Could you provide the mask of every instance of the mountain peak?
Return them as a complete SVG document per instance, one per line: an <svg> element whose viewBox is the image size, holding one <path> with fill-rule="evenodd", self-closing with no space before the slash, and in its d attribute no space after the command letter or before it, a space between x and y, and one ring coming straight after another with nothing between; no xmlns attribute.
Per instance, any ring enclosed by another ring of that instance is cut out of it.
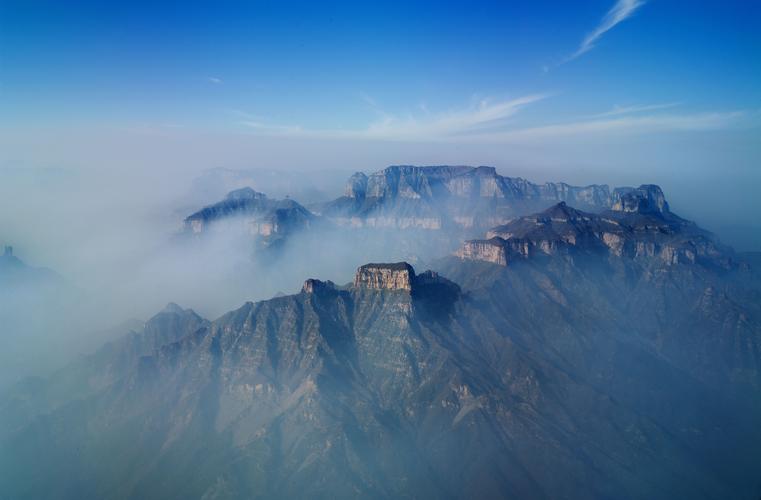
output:
<svg viewBox="0 0 761 500"><path fill-rule="evenodd" d="M335 283L329 280L323 281L316 279L310 278L305 281L302 287L302 293L312 294L336 289Z"/></svg>
<svg viewBox="0 0 761 500"><path fill-rule="evenodd" d="M564 221L573 220L585 217L585 213L567 205L565 201L561 201L542 212L538 215L545 217Z"/></svg>
<svg viewBox="0 0 761 500"><path fill-rule="evenodd" d="M266 195L262 193L256 191L250 187L244 187L229 192L226 196L226 200L244 200L265 199Z"/></svg>
<svg viewBox="0 0 761 500"><path fill-rule="evenodd" d="M356 172L348 179L345 189L345 196L349 198L363 199L367 190L368 176L362 172Z"/></svg>
<svg viewBox="0 0 761 500"><path fill-rule="evenodd" d="M169 302L160 312L161 313L165 313L180 314L186 311L185 310L184 308L173 302Z"/></svg>

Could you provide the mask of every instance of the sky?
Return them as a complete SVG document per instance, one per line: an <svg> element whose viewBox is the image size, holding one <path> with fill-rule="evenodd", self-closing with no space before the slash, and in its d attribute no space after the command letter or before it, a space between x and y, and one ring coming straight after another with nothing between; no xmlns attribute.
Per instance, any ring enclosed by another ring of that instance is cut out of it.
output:
<svg viewBox="0 0 761 500"><path fill-rule="evenodd" d="M286 1L128 2L2 0L0 12L0 168L119 168L143 171L162 168L175 177L211 167L335 168L372 171L393 163L435 164L448 163L496 165L502 173L533 179L620 184L659 183L682 210L714 227L729 221L750 228L761 209L756 194L761 184L761 3L753 1L624 0L489 2L290 2ZM689 203L711 197L713 203Z"/></svg>

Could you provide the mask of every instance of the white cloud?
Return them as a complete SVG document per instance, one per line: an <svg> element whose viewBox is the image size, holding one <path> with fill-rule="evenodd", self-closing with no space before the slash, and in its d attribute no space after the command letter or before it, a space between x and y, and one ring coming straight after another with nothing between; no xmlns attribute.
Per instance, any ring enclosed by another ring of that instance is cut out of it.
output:
<svg viewBox="0 0 761 500"><path fill-rule="evenodd" d="M613 134L626 135L639 135L669 132L714 130L728 128L737 124L749 114L743 111L672 114L652 114L629 116L624 114L665 108L671 105L656 105L614 109L610 112L591 116L587 119L529 127L511 127L512 123L506 119L514 114L521 107L542 97L538 96L529 96L520 99L492 104L482 101L478 106L465 110L433 115L421 119L411 116L402 119L389 116L360 129L310 129L299 126L267 124L259 121L247 120L241 123L260 135L323 139L368 140L411 142L486 143L533 143L577 137L600 137Z"/></svg>
<svg viewBox="0 0 761 500"><path fill-rule="evenodd" d="M644 0L617 0L614 6L605 15L597 27L584 38L578 48L572 55L568 57L567 61L572 60L582 55L592 49L597 41L607 32L621 22L628 18L639 8L645 3Z"/></svg>
<svg viewBox="0 0 761 500"><path fill-rule="evenodd" d="M600 118L605 117L639 113L647 111L652 111L676 107L682 103L676 102L666 103L648 105L630 106L614 106L611 110L596 114L590 115L589 118Z"/></svg>
<svg viewBox="0 0 761 500"><path fill-rule="evenodd" d="M421 115L410 114L401 117L382 111L371 101L380 118L363 129L350 130L346 129L305 129L299 126L281 125L267 125L259 121L244 121L243 124L262 132L280 135L281 134L307 136L318 138L347 138L408 141L432 141L454 139L461 136L476 135L487 129L502 127L508 124L508 119L529 104L545 99L546 95L534 94L510 100L498 101L482 100L475 104L464 109L432 114L426 107Z"/></svg>
<svg viewBox="0 0 761 500"><path fill-rule="evenodd" d="M566 138L580 137L601 136L613 134L638 135L668 132L717 130L732 127L748 114L740 110L730 112L710 112L706 113L649 115L644 116L597 119L516 129L481 135L477 138L477 142L498 143L524 143L548 141Z"/></svg>
<svg viewBox="0 0 761 500"><path fill-rule="evenodd" d="M210 83L218 85L223 83L223 80L219 78L215 77L207 77L207 81Z"/></svg>

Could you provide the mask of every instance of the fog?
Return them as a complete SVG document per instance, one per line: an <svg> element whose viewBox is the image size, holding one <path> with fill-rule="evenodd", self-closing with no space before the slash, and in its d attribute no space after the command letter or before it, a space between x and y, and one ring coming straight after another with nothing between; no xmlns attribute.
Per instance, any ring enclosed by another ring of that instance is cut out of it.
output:
<svg viewBox="0 0 761 500"><path fill-rule="evenodd" d="M746 138L707 136L700 147L692 139L663 141L658 138L613 139L580 145L569 141L549 145L495 146L452 144L423 144L293 140L148 128L128 131L4 131L0 146L0 244L14 245L16 255L28 265L49 267L66 282L65 290L41 295L38 301L8 295L2 304L10 318L3 327L15 346L5 349L3 373L18 376L47 371L127 330L126 321L147 319L169 302L176 302L211 319L247 301L267 298L279 293L297 293L305 278L314 277L346 283L357 266L369 261L409 260L421 264L452 249L426 234L406 233L402 239L390 231L353 232L324 227L290 239L282 248L255 251L249 239L223 233L189 242L178 237L185 216L223 197L231 189L248 185L274 198L290 197L305 205L341 196L344 182L353 171L373 172L391 164L493 164L502 175L521 176L535 182L562 181L574 184L607 183L613 186L660 183L674 212L696 220L739 250L761 250L761 229L757 220L759 172L747 159L757 157L759 148Z"/></svg>

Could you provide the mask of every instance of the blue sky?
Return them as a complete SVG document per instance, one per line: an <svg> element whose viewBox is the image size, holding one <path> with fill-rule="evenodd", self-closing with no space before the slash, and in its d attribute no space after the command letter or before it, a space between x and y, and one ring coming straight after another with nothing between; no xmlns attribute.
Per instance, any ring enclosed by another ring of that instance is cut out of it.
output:
<svg viewBox="0 0 761 500"><path fill-rule="evenodd" d="M83 125L186 127L305 137L395 140L507 142L609 128L655 131L726 128L748 119L761 108L761 5L756 2L699 2L620 0L577 2L119 2L5 1L0 10L0 124L40 126Z"/></svg>
<svg viewBox="0 0 761 500"><path fill-rule="evenodd" d="M188 182L201 170L209 167L376 170L395 163L495 165L503 174L542 180L619 185L661 184L675 210L747 248L759 248L760 236L749 243L736 236L761 235L761 200L761 1L634 0L454 2L332 2L244 1L185 2L1 0L0 5L0 174L28 168L109 169L132 176L165 173L164 183Z"/></svg>

